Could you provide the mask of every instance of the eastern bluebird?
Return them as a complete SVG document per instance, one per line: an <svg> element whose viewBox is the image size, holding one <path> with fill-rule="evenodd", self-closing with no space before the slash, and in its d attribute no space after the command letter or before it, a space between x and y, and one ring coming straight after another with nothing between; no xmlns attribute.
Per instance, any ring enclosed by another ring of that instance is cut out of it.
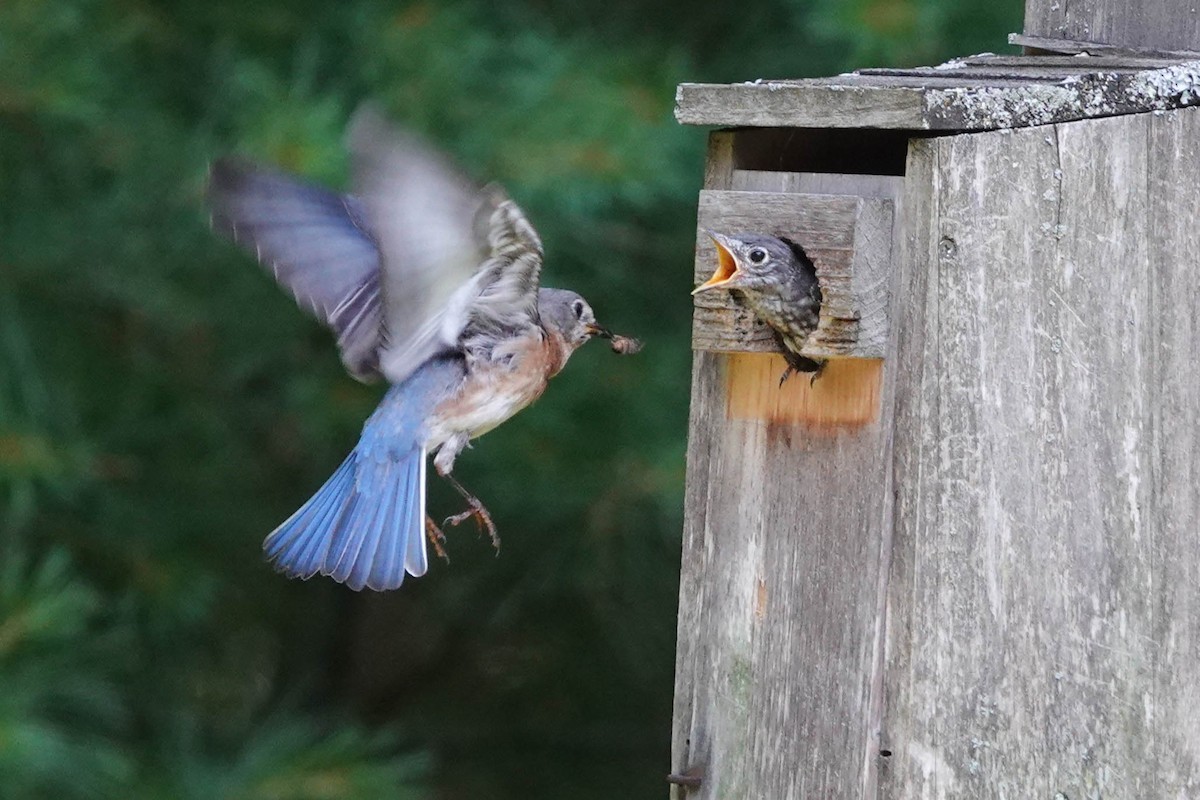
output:
<svg viewBox="0 0 1200 800"><path fill-rule="evenodd" d="M793 372L813 373L810 383L818 377L825 364L825 360L815 360L801 355L801 350L817 326L822 298L814 264L799 244L786 238L754 233L724 234L706 231L717 247L718 266L710 279L693 290L693 294L716 289L730 289L773 329L788 365L780 380L781 385Z"/></svg>
<svg viewBox="0 0 1200 800"><path fill-rule="evenodd" d="M357 195L342 195L239 160L222 158L213 165L208 192L214 226L255 254L299 301L335 332L345 368L359 380L385 379L392 385L365 425L359 443L318 492L264 540L266 558L287 575L306 579L320 572L353 589L390 590L427 571L426 537L443 557L442 533L425 511L426 454L435 451L434 466L470 504L468 510L447 520L454 525L474 516L499 546L495 526L484 506L451 475L456 456L476 437L486 433L537 399L575 350L594 336L613 339L615 351L636 350L636 343L598 326L592 308L580 295L567 290L538 288L543 255L541 240L516 204L497 187L478 189L440 155L367 108L357 113L348 132Z"/></svg>

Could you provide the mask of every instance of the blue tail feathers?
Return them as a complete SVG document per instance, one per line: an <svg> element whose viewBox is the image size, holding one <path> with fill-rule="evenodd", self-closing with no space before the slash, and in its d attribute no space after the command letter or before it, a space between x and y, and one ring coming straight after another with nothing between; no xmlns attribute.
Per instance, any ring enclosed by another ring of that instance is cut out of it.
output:
<svg viewBox="0 0 1200 800"><path fill-rule="evenodd" d="M428 360L402 384L391 387L366 423L357 446L313 497L265 539L264 548L267 559L288 576L306 578L321 573L354 589L392 590L400 586L407 575L422 576L428 568L425 530L426 420L461 383L465 370L461 357L443 356Z"/></svg>
<svg viewBox="0 0 1200 800"><path fill-rule="evenodd" d="M427 568L425 536L425 450L417 444L401 454L388 447L369 447L370 436L363 439L315 495L267 537L264 543L265 557L289 577L309 578L316 574L327 575L353 589L391 590L401 586L406 574L422 576Z"/></svg>

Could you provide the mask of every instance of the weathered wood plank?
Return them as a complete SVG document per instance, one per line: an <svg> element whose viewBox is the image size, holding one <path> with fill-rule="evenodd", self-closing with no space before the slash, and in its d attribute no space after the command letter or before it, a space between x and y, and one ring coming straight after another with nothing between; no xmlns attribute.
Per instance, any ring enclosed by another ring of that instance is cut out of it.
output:
<svg viewBox="0 0 1200 800"><path fill-rule="evenodd" d="M738 185L749 191L844 195L890 199L894 204L903 188L905 182L903 177L894 175L800 172L787 172L735 169L732 176Z"/></svg>
<svg viewBox="0 0 1200 800"><path fill-rule="evenodd" d="M864 70L828 78L811 78L811 85L844 87L856 86L923 89L952 88L999 88L1022 89L1032 84L1054 83L1079 74L1078 72L1065 74L1063 70L1046 71L1042 74L1031 72L1023 74L1001 74L980 70L969 69L958 71L946 71L890 70L882 72Z"/></svg>
<svg viewBox="0 0 1200 800"><path fill-rule="evenodd" d="M1020 89L1002 88L929 89L926 94L929 128L943 130L984 130L1027 127L1069 121L1183 107L1200 104L1200 62L1187 62L1171 67L1134 73L1105 72L1086 74L1060 83L1033 85Z"/></svg>
<svg viewBox="0 0 1200 800"><path fill-rule="evenodd" d="M1151 47L1130 47L1086 41L1069 40L1013 33L1008 36L1008 40L1011 45L1021 46L1027 49L1056 53L1087 54L1092 58L1111 58L1120 60L1133 59L1142 59L1147 60L1158 59L1174 62L1181 60L1195 60L1200 57L1200 50L1174 50ZM1147 66L1169 66L1169 64L1151 64ZM1040 60L1049 56L1037 55Z"/></svg>
<svg viewBox="0 0 1200 800"><path fill-rule="evenodd" d="M781 354L731 353L727 362L727 413L730 418L765 421L769 424L802 425L814 431L861 427L879 419L883 359L845 359L828 364L819 381L811 382L802 377L779 384L788 365Z"/></svg>
<svg viewBox="0 0 1200 800"><path fill-rule="evenodd" d="M1037 82L1002 79L930 76L925 80L896 76L851 75L801 81L758 81L733 85L680 84L676 99L676 118L686 124L769 127L868 128L944 131L969 131L1034 126L1066 121L1200 105L1200 62L1190 62L1136 72L1109 71L1087 72L1066 79Z"/></svg>
<svg viewBox="0 0 1200 800"><path fill-rule="evenodd" d="M911 420L936 419L940 408L938 343L939 307L937 300L939 227L937 198L940 192L939 151L936 140L926 139L911 142L906 167L903 225L900 230L893 319L896 336L896 375L894 425L905 437L898 439L893 431L895 500L888 571L884 579L873 681L880 699L877 772L871 792L864 792L864 800L901 796L893 784L908 775L909 768L894 769L892 765L912 757L906 748L916 720L937 710L913 705L908 681L917 680L905 671L914 661L912 653L928 634L916 628L909 598L920 555L915 535L903 533L922 528L939 495L934 473L921 465L940 450L940 431L933 425L910 424Z"/></svg>
<svg viewBox="0 0 1200 800"><path fill-rule="evenodd" d="M1140 0L1134 3L1123 0L1025 0L1024 31L1025 35L1053 39L1099 42L1111 45L1129 47L1146 47L1164 50L1200 50L1200 6L1190 0Z"/></svg>
<svg viewBox="0 0 1200 800"><path fill-rule="evenodd" d="M909 201L901 265L904 299L897 307L901 361L909 364L897 390L895 471L898 500L888 613L885 746L893 751L880 788L883 798L1122 797L1192 797L1200 786L1200 729L1193 720L1200 696L1200 628L1195 574L1200 574L1200 551L1191 545L1200 524L1196 472L1200 416L1195 359L1200 298L1196 282L1200 111L1184 111L1058 125L1048 129L951 137L925 142L930 202Z"/></svg>
<svg viewBox="0 0 1200 800"><path fill-rule="evenodd" d="M1162 796L1200 796L1200 734L1196 714L1200 699L1200 584L1197 580L1197 534L1200 530L1200 350L1200 194L1193 176L1200 175L1200 110L1151 116L1150 124L1148 265L1152 273L1151 306L1156 318L1157 347L1151 360L1153 373L1146 390L1150 393L1153 436L1151 447L1149 528L1155 538L1152 590L1155 613L1153 660L1156 705L1152 722L1156 731L1154 761L1161 772Z"/></svg>
<svg viewBox="0 0 1200 800"><path fill-rule="evenodd" d="M893 203L887 200L864 197L859 203L855 225L851 264L848 273L840 273L818 267L818 278L823 281L823 300L818 326L802 350L803 355L816 358L865 357L884 357L890 337L889 315L893 267L892 260L895 214Z"/></svg>
<svg viewBox="0 0 1200 800"><path fill-rule="evenodd" d="M673 772L704 765L703 785L686 793L687 798L860 798L870 776L867 758L874 755L878 688L872 682L885 532L890 519L890 400L879 405L882 418L851 428L822 429L733 416L745 383L729 381L732 360L774 358L764 355L730 356L698 352L694 358L680 625ZM894 371L884 361L882 395L888 398Z"/></svg>
<svg viewBox="0 0 1200 800"><path fill-rule="evenodd" d="M1036 56L1020 55L1010 56L988 55L974 56L956 59L958 63L988 67L1020 67L1031 64L1047 67L1060 67L1086 71L1125 70L1136 70L1160 68L1173 66L1181 61L1196 60L1200 53L1188 54L1181 53L1173 56L1149 56L1129 53L1110 55L1048 55ZM1010 34L1011 44L1024 44L1012 40L1029 38L1018 34ZM1086 48L1068 51L1076 53L1086 52Z"/></svg>
<svg viewBox="0 0 1200 800"><path fill-rule="evenodd" d="M893 214L891 201L879 198L829 194L705 191L700 194L696 251L695 280L698 284L710 276L717 262L716 248L705 231L713 230L724 233L761 232L792 237L804 247L816 265L823 292L820 322L803 353L816 358L882 358L888 338L887 310ZM709 292L697 296L693 327L693 348L724 352L773 352L778 350L771 330L727 292Z"/></svg>
<svg viewBox="0 0 1200 800"><path fill-rule="evenodd" d="M919 89L864 87L833 87L791 82L770 82L727 85L683 83L677 87L675 116L680 123L698 125L749 126L828 127L922 129L926 127L923 91Z"/></svg>
<svg viewBox="0 0 1200 800"><path fill-rule="evenodd" d="M708 588L706 582L708 557L706 538L709 488L716 474L714 459L715 449L720 440L718 426L711 423L723 412L719 355L695 350L693 357L685 494L685 511L681 565L675 688L674 692L671 773L678 775L702 775L711 756L712 742L707 720L711 676L707 670L713 644L697 634L702 628ZM707 189L728 189L732 188L734 133L717 131L709 134L703 186ZM671 800L684 800L690 791L685 786L674 784L670 790ZM705 702L697 708L697 697Z"/></svg>
<svg viewBox="0 0 1200 800"><path fill-rule="evenodd" d="M1001 752L992 726L1009 724L1012 714L994 721L995 692L971 686L980 671L1001 669L1024 655L1001 650L993 657L979 641L996 622L976 576L958 593L952 583L998 549L980 529L972 503L982 502L992 491L979 474L985 457L975 444L981 419L996 413L971 378L980 370L1012 369L1007 356L1020 357L1040 340L1023 333L1013 349L984 345L984 336L999 324L1007 334L1014 327L1033 327L1026 313L1013 308L1034 290L1029 277L1011 263L1046 265L1041 224L1054 207L1042 212L1041 179L1058 168L1053 149L1038 132L1026 131L1011 135L964 136L930 142L936 169L930 179L933 201L922 208L929 220L913 220L914 232L929 239L910 243L910 254L930 261L908 263L908 284L926 282L926 293L914 292L899 324L907 334L900 357L914 366L899 379L896 442L897 512L889 621L890 633L885 742L892 752L882 796L890 798L1001 797L988 791L975 795L969 765L979 758L973 740ZM1027 462L996 459L995 468L1027 475ZM1003 319L997 319L989 303L1003 303ZM1019 796L1041 796L1031 785ZM991 295L974 283L988 281ZM994 248L992 261L982 258L987 249ZM996 489L996 503L1009 505ZM1010 502L1027 502L1019 493ZM1028 365L1016 373L1024 379Z"/></svg>

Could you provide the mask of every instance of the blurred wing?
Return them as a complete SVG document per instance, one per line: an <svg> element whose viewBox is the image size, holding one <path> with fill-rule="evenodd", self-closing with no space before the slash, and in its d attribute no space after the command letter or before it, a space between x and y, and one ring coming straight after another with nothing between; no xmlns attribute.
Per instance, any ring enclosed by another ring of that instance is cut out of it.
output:
<svg viewBox="0 0 1200 800"><path fill-rule="evenodd" d="M273 274L277 281L292 292L298 304L306 308L335 332L346 370L362 381L378 377L381 310L379 287L380 252L367 226L366 211L358 200L306 183L280 172L260 168L243 160L225 158L213 163L208 190L213 226L255 255Z"/></svg>
<svg viewBox="0 0 1200 800"><path fill-rule="evenodd" d="M381 370L392 383L399 383L427 359L442 351L459 349L464 331L476 324L488 330L513 318L536 319L536 291L541 262L541 243L515 204L498 190L481 191L441 155L412 136L395 129L369 106L357 112L348 132L348 143L355 160L356 186L382 255L383 341L380 357Z"/></svg>
<svg viewBox="0 0 1200 800"><path fill-rule="evenodd" d="M438 153L410 135L394 129L373 109L367 106L356 113L346 136L353 159L357 195L362 199L382 257L380 281L383 301L383 338L380 356L382 371L392 383L399 383L421 363L438 352L457 348L457 331L439 323L455 292L469 282L483 258L482 247L475 234L473 220L481 201L476 188Z"/></svg>
<svg viewBox="0 0 1200 800"><path fill-rule="evenodd" d="M488 244L488 255L474 279L474 292L465 298L469 330L504 332L523 328L538 323L537 299L543 256L542 244L540 238L519 207L497 186L490 186L486 193L488 200L477 219L482 231L481 236Z"/></svg>

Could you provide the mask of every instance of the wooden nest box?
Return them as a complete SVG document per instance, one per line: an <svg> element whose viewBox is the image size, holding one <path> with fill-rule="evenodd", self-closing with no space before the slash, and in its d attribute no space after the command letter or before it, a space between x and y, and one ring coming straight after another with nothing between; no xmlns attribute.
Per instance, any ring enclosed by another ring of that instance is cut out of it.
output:
<svg viewBox="0 0 1200 800"><path fill-rule="evenodd" d="M978 55L927 69L866 69L832 78L679 86L676 114L684 124L713 126L699 207L695 280L708 278L717 257L702 229L789 234L813 255L827 300L810 352L834 360L812 387L804 375L777 386L784 364L765 328L720 291L697 296L672 769L677 798L1200 798L1200 327L1200 16L1194 2L1029 2L1023 56Z"/></svg>

